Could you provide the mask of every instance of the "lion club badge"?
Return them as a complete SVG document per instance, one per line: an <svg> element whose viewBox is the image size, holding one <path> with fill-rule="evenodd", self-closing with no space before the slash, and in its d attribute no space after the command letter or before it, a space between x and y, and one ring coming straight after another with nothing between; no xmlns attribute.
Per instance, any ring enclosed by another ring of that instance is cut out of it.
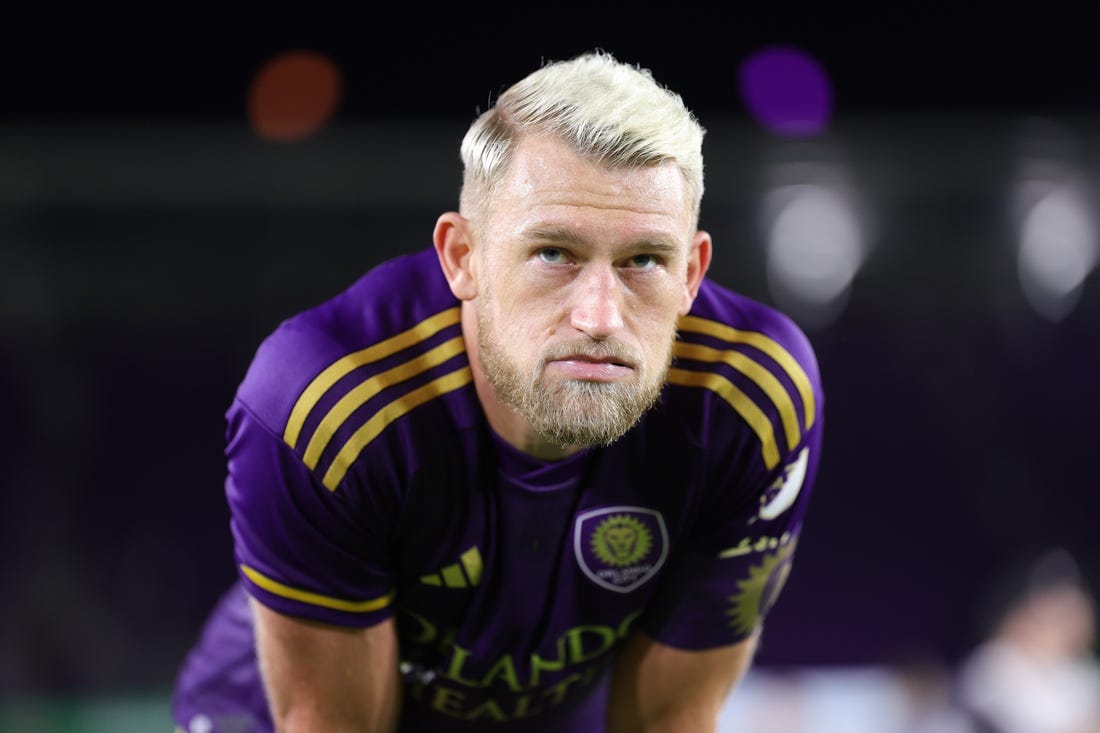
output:
<svg viewBox="0 0 1100 733"><path fill-rule="evenodd" d="M643 584L656 574L665 561L668 550L667 532L662 515L656 511L639 507L620 506L587 511L576 516L574 531L574 544L577 560L584 573L595 583L610 590L623 593L629 592Z"/></svg>

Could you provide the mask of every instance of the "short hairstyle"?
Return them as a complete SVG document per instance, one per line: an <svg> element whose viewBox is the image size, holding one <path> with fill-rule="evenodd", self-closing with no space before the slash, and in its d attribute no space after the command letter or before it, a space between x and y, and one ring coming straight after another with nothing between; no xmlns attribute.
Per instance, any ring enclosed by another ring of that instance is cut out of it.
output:
<svg viewBox="0 0 1100 733"><path fill-rule="evenodd" d="M493 105L472 123L460 145L464 171L460 206L466 213L491 200L496 187L505 174L518 141L526 134L546 134L568 143L581 156L610 167L647 167L674 161L684 177L692 203L693 216L698 217L704 187L702 145L705 130L678 94L657 83L648 69L623 63L604 50L594 50L568 60L549 62L505 90Z"/></svg>

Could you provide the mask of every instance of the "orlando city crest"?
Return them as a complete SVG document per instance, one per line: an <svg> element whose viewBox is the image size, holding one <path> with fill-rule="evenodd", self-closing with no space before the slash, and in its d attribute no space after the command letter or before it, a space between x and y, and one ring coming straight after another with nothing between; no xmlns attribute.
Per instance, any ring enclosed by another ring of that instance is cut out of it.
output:
<svg viewBox="0 0 1100 733"><path fill-rule="evenodd" d="M607 589L624 593L634 590L655 575L665 561L668 550L667 532L662 515L656 511L639 507L619 506L589 511L579 514L575 520L574 539L575 552L579 566L591 581Z"/></svg>

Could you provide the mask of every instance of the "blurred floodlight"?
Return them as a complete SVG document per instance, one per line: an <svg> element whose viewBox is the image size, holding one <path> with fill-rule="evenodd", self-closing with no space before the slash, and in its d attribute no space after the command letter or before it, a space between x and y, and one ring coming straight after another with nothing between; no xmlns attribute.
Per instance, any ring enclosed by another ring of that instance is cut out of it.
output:
<svg viewBox="0 0 1100 733"><path fill-rule="evenodd" d="M1074 309L1080 297L1085 279L1097 264L1098 254L1097 230L1094 214L1080 186L1073 183L1062 183L1052 187L1025 210L1021 226L1017 258L1018 274L1024 295L1035 310L1049 320L1060 321Z"/></svg>
<svg viewBox="0 0 1100 733"><path fill-rule="evenodd" d="M342 100L343 84L340 68L328 55L310 50L291 50L266 60L252 80L248 90L247 111L249 121L255 133L263 139L274 142L296 142L309 137L318 132L334 116Z"/></svg>
<svg viewBox="0 0 1100 733"><path fill-rule="evenodd" d="M832 87L828 76L821 64L806 51L790 46L772 46L757 51L743 61L739 70L740 93L744 103L755 119L772 132L783 137L809 137L819 134L826 126L832 113L833 99Z"/></svg>
<svg viewBox="0 0 1100 733"><path fill-rule="evenodd" d="M854 207L843 192L827 185L813 183L785 186L773 192L772 199L778 201L768 234L767 276L772 297L795 318L809 325L821 327L831 322L844 310L852 282L864 260L865 246L863 233Z"/></svg>

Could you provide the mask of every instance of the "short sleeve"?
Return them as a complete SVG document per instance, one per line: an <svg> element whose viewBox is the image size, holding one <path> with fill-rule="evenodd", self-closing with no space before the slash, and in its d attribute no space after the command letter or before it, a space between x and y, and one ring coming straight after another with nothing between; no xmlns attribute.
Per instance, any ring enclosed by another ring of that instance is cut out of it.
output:
<svg viewBox="0 0 1100 733"><path fill-rule="evenodd" d="M739 642L759 628L779 597L790 574L823 450L824 398L815 354L805 334L789 319L768 308L758 307L737 327L698 317L683 320L682 342L677 344L677 366L671 372L673 383L694 388L705 395L699 428L705 443L702 497L694 522L684 533L654 600L641 621L643 629L663 643L686 649L709 648Z"/></svg>
<svg viewBox="0 0 1100 733"><path fill-rule="evenodd" d="M786 456L777 468L761 477L747 499L717 503L701 513L699 523L673 559L656 599L641 621L644 630L659 641L679 648L702 649L738 642L762 625L766 616L779 597L791 571L820 456L822 430L819 424Z"/></svg>
<svg viewBox="0 0 1100 733"><path fill-rule="evenodd" d="M237 398L227 413L227 445L228 473L226 483L235 556L241 581L250 595L276 611L321 622L363 628L390 617L394 583L385 519L387 509L381 501L371 506L363 496L328 489L281 438L273 433Z"/></svg>

